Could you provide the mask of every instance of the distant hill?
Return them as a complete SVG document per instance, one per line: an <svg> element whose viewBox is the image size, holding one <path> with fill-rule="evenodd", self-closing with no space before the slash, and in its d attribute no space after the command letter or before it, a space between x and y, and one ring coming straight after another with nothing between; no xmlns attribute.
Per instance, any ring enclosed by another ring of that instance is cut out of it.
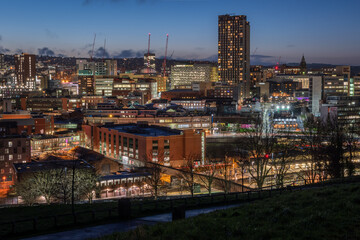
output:
<svg viewBox="0 0 360 240"><path fill-rule="evenodd" d="M143 58L115 58L118 62L118 67L121 68L123 67L127 70L138 70L144 67L144 62ZM37 60L45 63L52 64L57 64L69 66L74 66L77 58L73 57L65 57L43 56L37 56ZM217 56L215 55L205 59L199 60L177 59L167 59L167 69L172 65L180 63L185 64L205 63L208 64L217 64ZM308 69L317 69L325 67L336 67L337 65L322 63L308 63L307 65ZM162 70L163 58L157 58L156 61L156 70L161 73ZM356 75L360 74L360 66L351 66L351 71L352 75ZM5 61L11 63L9 64L14 64L14 55L5 55ZM289 66L299 66L299 63L285 63ZM102 59L96 59L95 57L94 61L102 61ZM270 64L265 67L272 67ZM84 59L83 57L78 59ZM108 59L114 59L113 57Z"/></svg>

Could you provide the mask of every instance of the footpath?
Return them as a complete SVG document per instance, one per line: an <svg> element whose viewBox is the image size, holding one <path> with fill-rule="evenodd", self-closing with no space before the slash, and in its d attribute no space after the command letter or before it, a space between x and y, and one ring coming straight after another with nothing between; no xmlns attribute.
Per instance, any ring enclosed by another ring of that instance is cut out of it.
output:
<svg viewBox="0 0 360 240"><path fill-rule="evenodd" d="M172 222L172 213L166 213L164 214L154 215L135 219L123 222L117 222L117 223L101 225L72 230L50 234L37 236L36 237L26 238L23 240L54 240L52 239L61 240L82 240L99 237L117 232L125 232L134 229L139 226L144 225L152 225L163 222ZM212 212L217 210L221 210L234 207L240 206L240 204L233 204L235 205L218 206L200 209L187 210L184 217L188 218L193 217L198 215Z"/></svg>

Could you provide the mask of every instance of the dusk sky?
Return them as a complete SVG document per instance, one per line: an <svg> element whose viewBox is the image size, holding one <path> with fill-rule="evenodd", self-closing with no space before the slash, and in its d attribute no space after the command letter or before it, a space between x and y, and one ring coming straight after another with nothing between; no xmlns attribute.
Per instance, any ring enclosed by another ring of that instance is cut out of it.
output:
<svg viewBox="0 0 360 240"><path fill-rule="evenodd" d="M88 57L95 32L97 35L95 49L102 47L106 38L106 49L110 57L133 57L143 55L147 50L147 36L151 33L151 49L160 57L164 55L166 34L170 33L168 55L173 54L172 58L191 59L217 59L217 16L223 14L247 15L251 28L251 44L252 64L264 63L269 64L276 63L281 55L281 63L299 62L303 53L308 63L324 63L360 65L360 0L336 0L280 0L276 1L262 0L73 0L52 1L48 0L1 0L0 29L0 52L10 54L17 52L26 52L45 55L50 54L80 57Z"/></svg>

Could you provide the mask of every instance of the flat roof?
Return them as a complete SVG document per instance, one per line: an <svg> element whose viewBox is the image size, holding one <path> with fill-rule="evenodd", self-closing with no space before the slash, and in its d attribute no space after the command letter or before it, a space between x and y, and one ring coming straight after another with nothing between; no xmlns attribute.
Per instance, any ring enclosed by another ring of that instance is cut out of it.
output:
<svg viewBox="0 0 360 240"><path fill-rule="evenodd" d="M124 179L128 178L143 177L147 177L151 175L150 173L146 172L133 172L135 173L129 172L121 172L120 174L116 174L103 176L100 177L100 180L104 181L109 180Z"/></svg>
<svg viewBox="0 0 360 240"><path fill-rule="evenodd" d="M131 134L143 136L147 137L156 136L165 136L180 135L182 131L181 130L177 130L165 127L151 125L143 124L120 124L116 125L104 125L103 127L116 130L119 132L129 133Z"/></svg>
<svg viewBox="0 0 360 240"><path fill-rule="evenodd" d="M44 161L38 162L18 163L13 163L15 169L17 173L31 172L44 171L44 170L61 169L65 168L72 169L74 166L78 169L93 169L93 168L90 164L83 160L56 160L54 161Z"/></svg>

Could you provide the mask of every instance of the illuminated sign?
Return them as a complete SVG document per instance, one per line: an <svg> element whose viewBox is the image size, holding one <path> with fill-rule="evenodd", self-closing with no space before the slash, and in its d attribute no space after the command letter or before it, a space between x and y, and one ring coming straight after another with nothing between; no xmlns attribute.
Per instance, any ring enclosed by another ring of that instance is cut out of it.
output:
<svg viewBox="0 0 360 240"><path fill-rule="evenodd" d="M124 164L128 164L129 163L129 159L128 156L122 156L123 165Z"/></svg>

